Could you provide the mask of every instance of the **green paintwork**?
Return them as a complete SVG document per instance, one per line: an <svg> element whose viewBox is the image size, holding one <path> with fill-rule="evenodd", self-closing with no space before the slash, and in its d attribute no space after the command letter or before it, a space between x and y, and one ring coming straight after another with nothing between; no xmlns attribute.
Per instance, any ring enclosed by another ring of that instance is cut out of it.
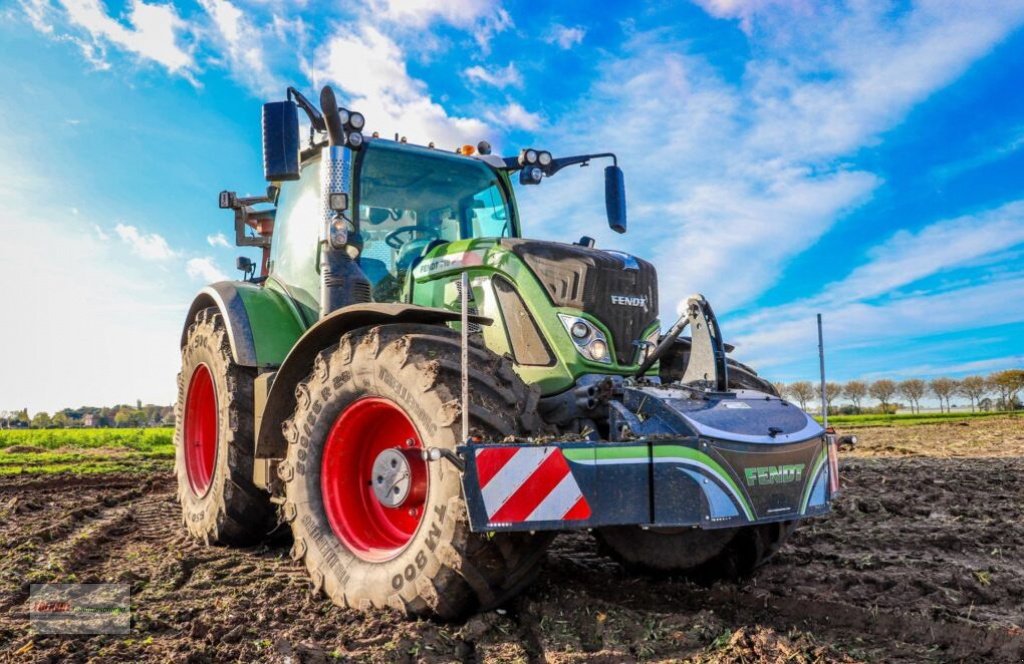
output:
<svg viewBox="0 0 1024 664"><path fill-rule="evenodd" d="M514 365L524 382L537 385L544 395L556 394L572 387L583 374L631 375L637 367L616 364L615 343L632 343L632 340L616 340L600 321L575 309L554 307L541 283L519 257L500 246L498 238L477 238L453 241L426 254L416 269L405 273L397 293L398 300L424 306L458 309L460 305L456 284L463 270L469 272L478 313L494 319L495 323L482 329L485 344L500 356L511 352L508 336L490 279L500 274L514 284L538 326L556 360L549 366ZM318 251L320 230L319 157L304 163L300 180L281 183L271 255L271 274L264 287L246 289L246 308L257 310L256 319L251 316L260 364L278 364L307 325L304 320L314 323L318 317L319 284ZM590 361L579 353L556 314L562 313L586 318L607 336L613 363L607 364ZM353 158L352 215L360 200L360 174L366 155L402 152L421 155L442 164L449 160L464 163L469 157L387 141L371 141ZM494 169L508 208L508 237L519 237L521 227L514 193L507 171ZM655 322L642 336L646 338L659 325ZM474 168L482 163L474 160ZM650 373L658 374L655 366Z"/></svg>
<svg viewBox="0 0 1024 664"><path fill-rule="evenodd" d="M299 314L291 300L280 293L274 288L245 283L237 283L236 287L244 305L253 336L258 364L262 366L278 366L304 331L305 327Z"/></svg>
<svg viewBox="0 0 1024 664"><path fill-rule="evenodd" d="M597 460L606 461L614 461L645 460L649 459L649 449L647 445L607 445L603 444L594 447L572 448L563 448L563 454L568 460L580 462Z"/></svg>
<svg viewBox="0 0 1024 664"><path fill-rule="evenodd" d="M637 365L619 365L615 360L615 344L632 342L614 339L608 329L597 319L576 309L554 306L543 286L526 264L514 253L501 247L498 240L491 238L479 238L448 243L430 252L411 274L412 303L428 306L439 306L455 310L460 306L456 284L463 271L468 271L478 314L494 319L494 324L483 328L482 332L486 345L500 355L511 352L503 318L490 280L497 275L503 276L515 285L555 357L553 366L516 365L515 369L526 382L538 385L543 395L554 394L572 387L580 376L587 374L632 375ZM586 318L604 333L609 342L613 361L609 364L591 361L579 353L558 317L557 313ZM643 339L659 324L654 323L644 332Z"/></svg>

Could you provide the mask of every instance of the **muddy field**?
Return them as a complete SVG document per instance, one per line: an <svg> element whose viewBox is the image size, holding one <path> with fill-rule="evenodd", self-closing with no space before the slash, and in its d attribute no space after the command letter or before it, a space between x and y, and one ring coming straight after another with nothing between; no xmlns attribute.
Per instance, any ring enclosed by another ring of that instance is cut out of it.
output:
<svg viewBox="0 0 1024 664"><path fill-rule="evenodd" d="M363 615L339 609L311 593L303 569L289 559L287 537L269 546L237 550L201 547L184 538L173 496L173 479L163 472L84 476L9 476L0 479L0 661L407 661L695 661L699 662L916 661L1021 661L1024 653L1024 420L996 418L969 422L857 430L861 445L842 459L844 493L831 517L805 525L770 566L746 582L700 587L684 580L631 575L600 554L589 535L564 536L555 542L540 581L515 604L456 625L404 620L389 614ZM132 587L131 635L63 637L37 635L29 630L26 599L30 582L128 582Z"/></svg>

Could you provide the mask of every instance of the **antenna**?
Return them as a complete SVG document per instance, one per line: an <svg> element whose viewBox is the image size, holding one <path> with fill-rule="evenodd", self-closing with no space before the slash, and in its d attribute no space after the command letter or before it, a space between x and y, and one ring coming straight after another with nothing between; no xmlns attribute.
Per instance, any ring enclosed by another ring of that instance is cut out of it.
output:
<svg viewBox="0 0 1024 664"><path fill-rule="evenodd" d="M823 422L823 427L828 429L828 407L826 397L826 381L825 362L822 327L822 315L818 312L817 317L818 345L820 370L820 379L821 403Z"/></svg>

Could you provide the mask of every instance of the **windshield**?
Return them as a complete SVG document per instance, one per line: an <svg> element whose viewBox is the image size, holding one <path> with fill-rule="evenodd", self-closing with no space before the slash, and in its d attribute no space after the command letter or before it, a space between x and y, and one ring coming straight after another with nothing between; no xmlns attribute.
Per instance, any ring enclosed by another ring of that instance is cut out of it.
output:
<svg viewBox="0 0 1024 664"><path fill-rule="evenodd" d="M400 280L415 260L438 243L470 238L512 236L514 227L511 210L497 173L483 162L427 149L381 141L370 141L361 159L357 196L359 211L358 229L362 247L359 263L376 288L384 281Z"/></svg>

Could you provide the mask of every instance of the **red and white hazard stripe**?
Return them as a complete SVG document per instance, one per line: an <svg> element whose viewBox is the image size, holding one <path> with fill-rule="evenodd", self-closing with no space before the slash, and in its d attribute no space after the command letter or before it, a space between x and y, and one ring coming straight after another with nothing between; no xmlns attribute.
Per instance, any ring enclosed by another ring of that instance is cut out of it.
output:
<svg viewBox="0 0 1024 664"><path fill-rule="evenodd" d="M479 483L489 523L516 523L538 521L583 520L590 517L591 510L560 449L552 446L530 447L497 447L477 450L475 458Z"/></svg>

